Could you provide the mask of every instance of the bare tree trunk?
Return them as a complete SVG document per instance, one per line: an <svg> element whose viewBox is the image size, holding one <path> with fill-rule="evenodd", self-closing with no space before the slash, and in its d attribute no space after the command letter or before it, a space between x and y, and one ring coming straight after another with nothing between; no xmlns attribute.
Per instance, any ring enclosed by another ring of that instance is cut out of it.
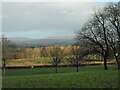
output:
<svg viewBox="0 0 120 90"><path fill-rule="evenodd" d="M118 63L118 69L120 69L120 35L119 35L118 48L118 55L117 59Z"/></svg>
<svg viewBox="0 0 120 90"><path fill-rule="evenodd" d="M104 69L107 70L108 69L107 64L107 57L105 56L103 56L104 60Z"/></svg>
<svg viewBox="0 0 120 90"><path fill-rule="evenodd" d="M76 67L77 73L79 70L78 66L77 65Z"/></svg>
<svg viewBox="0 0 120 90"><path fill-rule="evenodd" d="M55 67L55 73L57 73L57 64Z"/></svg>
<svg viewBox="0 0 120 90"><path fill-rule="evenodd" d="M117 56L115 56L116 61L118 66L118 69L120 69L120 63Z"/></svg>
<svg viewBox="0 0 120 90"><path fill-rule="evenodd" d="M5 76L5 75L6 63L4 57L3 59L3 76Z"/></svg>
<svg viewBox="0 0 120 90"><path fill-rule="evenodd" d="M3 67L3 76L5 76L5 67Z"/></svg>

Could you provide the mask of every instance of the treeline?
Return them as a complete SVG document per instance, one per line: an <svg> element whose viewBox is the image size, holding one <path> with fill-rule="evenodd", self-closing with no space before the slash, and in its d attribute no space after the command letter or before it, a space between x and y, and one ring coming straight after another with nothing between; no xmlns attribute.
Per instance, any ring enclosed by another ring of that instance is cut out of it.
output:
<svg viewBox="0 0 120 90"><path fill-rule="evenodd" d="M21 59L30 58L43 57L51 57L51 51L53 47L57 47L55 46L44 46L42 47L41 47L37 48L39 47L35 48L37 47L31 48L27 47L29 48L13 48L13 52L11 53L13 53L10 59ZM71 51L70 53L70 48L73 46L68 45L70 46L56 46L59 47L65 52L63 52L65 56L70 55Z"/></svg>
<svg viewBox="0 0 120 90"><path fill-rule="evenodd" d="M5 47L4 51L5 53L4 58L7 60L11 60L24 59L39 58L47 58L51 57L52 49L56 47L58 47L63 51L61 52L65 55L63 56L66 57L68 56L69 57L73 54L71 50L76 47L74 46L76 45L71 45L61 46L57 45L59 46L48 46L34 47L30 47L20 48L14 47L15 45L13 44L11 45L12 47ZM89 54L91 53L88 54L90 55L86 55L85 58L88 59L101 59L101 58L100 54L94 53Z"/></svg>

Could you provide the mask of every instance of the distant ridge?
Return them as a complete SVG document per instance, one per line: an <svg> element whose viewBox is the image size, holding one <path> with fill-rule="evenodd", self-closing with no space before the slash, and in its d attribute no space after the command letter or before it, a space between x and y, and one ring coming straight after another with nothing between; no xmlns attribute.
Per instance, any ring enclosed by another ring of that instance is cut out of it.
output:
<svg viewBox="0 0 120 90"><path fill-rule="evenodd" d="M69 45L75 43L74 39L70 38L56 38L42 39L35 39L25 38L19 37L21 38L7 38L12 41L11 42L15 43L17 46L24 47L28 47L26 46L31 47L43 46L50 45Z"/></svg>

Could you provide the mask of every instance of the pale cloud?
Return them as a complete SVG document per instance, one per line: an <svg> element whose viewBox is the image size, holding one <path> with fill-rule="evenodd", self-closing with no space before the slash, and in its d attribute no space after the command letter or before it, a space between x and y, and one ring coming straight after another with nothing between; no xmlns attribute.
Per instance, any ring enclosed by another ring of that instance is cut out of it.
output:
<svg viewBox="0 0 120 90"><path fill-rule="evenodd" d="M0 38L2 34L2 3L0 1Z"/></svg>
<svg viewBox="0 0 120 90"><path fill-rule="evenodd" d="M89 3L73 2L75 3L67 2L36 2L32 3L32 2L27 3L23 2L19 3L14 2L14 3L5 2L4 1L2 10L4 11L2 12L3 18L3 31L6 35L11 37L14 36L14 37L19 36L23 36L28 37L33 36L37 38L41 38L57 36L57 35L56 34L60 33L58 36L71 36L75 34L73 33L80 29L83 24L91 17L91 14L93 14L93 8L97 8L106 4L104 3Z"/></svg>
<svg viewBox="0 0 120 90"><path fill-rule="evenodd" d="M66 14L68 12L65 10L63 10L58 12L61 14Z"/></svg>
<svg viewBox="0 0 120 90"><path fill-rule="evenodd" d="M28 16L32 14L29 12L25 12L25 16L26 15Z"/></svg>
<svg viewBox="0 0 120 90"><path fill-rule="evenodd" d="M118 2L120 0L0 0L3 2Z"/></svg>
<svg viewBox="0 0 120 90"><path fill-rule="evenodd" d="M67 16L72 16L77 14L77 13L72 11L71 13L71 11L63 10L64 11L60 11L59 13Z"/></svg>
<svg viewBox="0 0 120 90"><path fill-rule="evenodd" d="M71 12L66 15L68 16L72 16L78 14L74 12Z"/></svg>

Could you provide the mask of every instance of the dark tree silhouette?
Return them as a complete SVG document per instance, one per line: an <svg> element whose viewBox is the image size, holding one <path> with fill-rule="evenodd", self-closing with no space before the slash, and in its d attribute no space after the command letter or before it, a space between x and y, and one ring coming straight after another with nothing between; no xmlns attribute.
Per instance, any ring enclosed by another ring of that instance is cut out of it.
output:
<svg viewBox="0 0 120 90"><path fill-rule="evenodd" d="M50 56L51 62L55 67L55 71L57 74L57 70L58 66L61 62L64 57L63 52L63 50L59 47L61 46L55 46L51 47L51 55Z"/></svg>
<svg viewBox="0 0 120 90"><path fill-rule="evenodd" d="M106 16L106 14L104 14L104 11L97 11L99 12L95 12L94 15L93 19L88 22L83 26L82 31L81 30L78 34L78 40L83 39L89 40L91 42L89 42L90 44L95 46L96 47L98 52L103 56L104 60L104 69L108 69L107 64L108 53L109 47L107 39L107 34L108 32L106 28L106 24L107 22L105 18Z"/></svg>
<svg viewBox="0 0 120 90"><path fill-rule="evenodd" d="M78 72L79 71L80 61L81 60L86 56L89 54L91 54L91 48L83 47L78 44L79 45L74 45L72 46L70 52L71 52L71 56L70 54L67 58L66 56L67 61L71 63L72 65L76 67L76 71Z"/></svg>
<svg viewBox="0 0 120 90"><path fill-rule="evenodd" d="M119 59L120 55L120 51L119 53L120 47L120 7L118 2L118 4L112 3L111 2L108 6L108 7L105 8L105 12L107 15L107 17L106 18L109 23L107 27L109 31L108 36L108 41L113 51L114 56L118 65L118 69L120 69L120 57Z"/></svg>
<svg viewBox="0 0 120 90"><path fill-rule="evenodd" d="M93 18L84 25L82 29L78 34L78 40L84 39L90 41L89 43L95 46L97 51L103 56L104 60L104 68L107 69L108 69L107 64L107 60L109 55L109 51L111 47L114 53L115 58L118 64L118 69L120 66L120 50L119 52L120 46L120 11L119 13L120 9L120 5L115 3L110 3L110 4L102 9L97 11L98 12L94 12L94 14Z"/></svg>

